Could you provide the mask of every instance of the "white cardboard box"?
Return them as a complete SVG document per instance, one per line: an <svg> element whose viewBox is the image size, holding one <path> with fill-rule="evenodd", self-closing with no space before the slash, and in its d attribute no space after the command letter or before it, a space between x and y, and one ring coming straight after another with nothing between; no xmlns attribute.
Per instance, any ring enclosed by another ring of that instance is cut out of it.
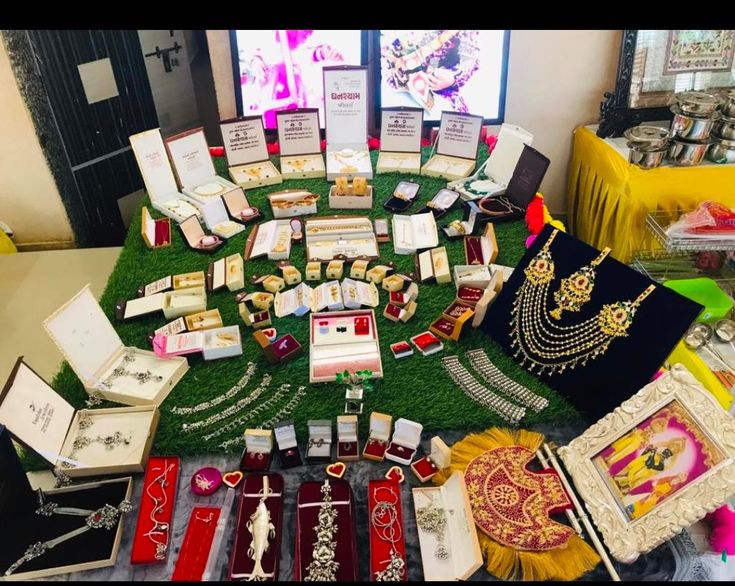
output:
<svg viewBox="0 0 735 586"><path fill-rule="evenodd" d="M360 258L367 259L374 259L379 257L379 250L372 223L369 218L362 216L334 216L330 217L317 217L305 221L307 260L331 260L337 258L349 261Z"/></svg>
<svg viewBox="0 0 735 586"><path fill-rule="evenodd" d="M436 224L433 214L428 213L407 216L394 214L392 221L392 226L394 250L396 254L412 254L420 249L437 247L438 243L438 236Z"/></svg>
<svg viewBox="0 0 735 586"><path fill-rule="evenodd" d="M288 220L272 220L261 224L259 224L254 227L247 239L245 255L245 260L267 255L268 259L273 260L284 260L290 257L292 228Z"/></svg>
<svg viewBox="0 0 735 586"><path fill-rule="evenodd" d="M326 176L325 164L321 151L319 112L317 108L305 109L276 111L276 116L280 153L281 172L284 179L313 178Z"/></svg>
<svg viewBox="0 0 735 586"><path fill-rule="evenodd" d="M376 168L377 174L393 172L419 174L421 166L421 140L424 112L422 108L398 107L394 108L383 108L381 119L381 143Z"/></svg>
<svg viewBox="0 0 735 586"><path fill-rule="evenodd" d="M357 309L363 306L376 307L379 305L379 292L375 284L371 282L357 281L350 278L345 278L341 284L344 306L349 309Z"/></svg>
<svg viewBox="0 0 735 586"><path fill-rule="evenodd" d="M463 285L484 289L490 284L492 277L492 273L489 266L485 265L454 265L453 270L454 276L454 280L456 287Z"/></svg>
<svg viewBox="0 0 735 586"><path fill-rule="evenodd" d="M230 219L222 198L218 198L202 205L202 214L206 227L214 234L226 239L245 231L245 226Z"/></svg>
<svg viewBox="0 0 735 586"><path fill-rule="evenodd" d="M288 315L302 316L310 311L315 312L327 309L333 311L344 309L342 290L338 281L334 280L323 283L313 289L304 283L300 284L292 289L277 293L274 302L274 312L278 318Z"/></svg>
<svg viewBox="0 0 735 586"><path fill-rule="evenodd" d="M309 420L307 423L309 439L306 455L307 459L327 460L331 460L332 428L332 424L331 420Z"/></svg>
<svg viewBox="0 0 735 586"><path fill-rule="evenodd" d="M240 186L246 188L254 188L283 182L281 175L269 159L262 116L257 115L232 119L220 122L220 127L231 179Z"/></svg>
<svg viewBox="0 0 735 586"><path fill-rule="evenodd" d="M465 177L471 174L475 167L483 122L483 117L465 113L443 111L441 117L440 126L433 155L421 169L421 175L446 178L451 181Z"/></svg>
<svg viewBox="0 0 735 586"><path fill-rule="evenodd" d="M278 219L317 213L317 206L320 196L304 189L294 189L272 193L267 196L271 206L273 217Z"/></svg>

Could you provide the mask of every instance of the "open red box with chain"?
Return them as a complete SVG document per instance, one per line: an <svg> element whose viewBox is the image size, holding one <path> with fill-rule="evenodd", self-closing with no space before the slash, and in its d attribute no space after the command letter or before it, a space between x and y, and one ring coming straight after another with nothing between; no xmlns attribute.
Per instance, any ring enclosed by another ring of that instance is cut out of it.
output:
<svg viewBox="0 0 735 586"><path fill-rule="evenodd" d="M396 577L401 581L407 581L406 553L405 548L405 532L402 509L400 483L394 479L382 479L378 480L370 480L368 484L368 500L370 544L370 581L380 581L385 580L394 581Z"/></svg>

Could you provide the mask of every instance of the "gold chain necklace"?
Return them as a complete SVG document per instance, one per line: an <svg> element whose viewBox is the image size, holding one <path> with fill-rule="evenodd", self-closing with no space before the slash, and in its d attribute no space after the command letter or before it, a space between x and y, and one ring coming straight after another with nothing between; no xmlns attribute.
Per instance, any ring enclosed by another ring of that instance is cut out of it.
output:
<svg viewBox="0 0 735 586"><path fill-rule="evenodd" d="M549 311L549 287L554 278L554 262L549 248L558 231L554 230L543 247L524 270L526 280L516 292L511 313L511 348L515 348L514 357L521 359L521 367L530 362L529 372L537 368L539 374L561 373L568 368L573 369L579 364L584 367L588 361L603 355L615 338L627 336L627 332L640 305L655 288L654 284L649 285L634 301L620 301L604 305L596 315L576 324L562 325L557 322L561 316L561 310L580 311L574 307L581 307L582 296L564 304L559 303L559 291L564 291L563 285L554 296L557 310ZM591 264L577 271L565 281L573 279L585 269L594 268L608 255L606 250Z"/></svg>

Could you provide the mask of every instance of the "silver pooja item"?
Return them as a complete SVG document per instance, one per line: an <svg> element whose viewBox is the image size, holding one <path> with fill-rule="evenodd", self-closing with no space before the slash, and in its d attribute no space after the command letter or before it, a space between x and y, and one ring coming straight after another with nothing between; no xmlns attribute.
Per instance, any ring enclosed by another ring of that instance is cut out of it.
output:
<svg viewBox="0 0 735 586"><path fill-rule="evenodd" d="M324 483L321 488L322 500L318 516L318 524L314 529L317 535L317 539L313 545L312 561L306 568L307 574L303 581L336 581L336 573L341 563L334 560L336 546L335 535L339 527L334 523L339 512L332 507L331 487L329 479L325 479Z"/></svg>

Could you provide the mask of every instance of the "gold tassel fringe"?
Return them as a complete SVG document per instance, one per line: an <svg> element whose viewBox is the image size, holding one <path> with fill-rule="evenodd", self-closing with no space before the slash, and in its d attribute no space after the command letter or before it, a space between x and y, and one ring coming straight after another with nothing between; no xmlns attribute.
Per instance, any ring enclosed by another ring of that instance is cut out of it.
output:
<svg viewBox="0 0 735 586"><path fill-rule="evenodd" d="M578 535L574 535L564 547L549 551L534 552L517 550L498 543L481 531L477 531L481 549L486 560L486 569L493 575L503 580L518 579L529 581L563 580L568 581L575 580L595 568L601 560L594 548ZM441 485L456 471L464 472L470 461L486 451L505 446L519 445L535 452L540 448L545 438L539 433L526 430L513 430L494 427L484 432L471 434L452 446L451 466L434 476L434 484Z"/></svg>

